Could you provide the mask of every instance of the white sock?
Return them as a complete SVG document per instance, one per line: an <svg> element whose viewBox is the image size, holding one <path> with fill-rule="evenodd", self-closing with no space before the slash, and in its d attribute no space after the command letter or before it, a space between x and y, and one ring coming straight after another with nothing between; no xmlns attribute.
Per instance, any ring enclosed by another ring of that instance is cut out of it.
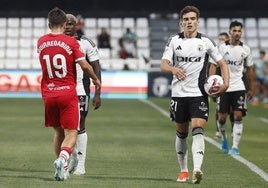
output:
<svg viewBox="0 0 268 188"><path fill-rule="evenodd" d="M68 163L67 162L70 156L68 152L65 150L61 150L61 153L60 151L59 157L63 159L64 161L64 163Z"/></svg>
<svg viewBox="0 0 268 188"><path fill-rule="evenodd" d="M193 164L194 170L200 170L203 162L203 160L205 148L204 136L201 134L195 134L197 135L193 135L192 148L193 160Z"/></svg>
<svg viewBox="0 0 268 188"><path fill-rule="evenodd" d="M188 166L187 162L188 158L188 152L187 137L183 138L179 138L178 135L176 135L175 146L176 151L179 165L181 169L181 172L188 172Z"/></svg>
<svg viewBox="0 0 268 188"><path fill-rule="evenodd" d="M222 140L226 140L227 139L226 130L226 123L222 124L218 121L217 122L218 129L222 135Z"/></svg>
<svg viewBox="0 0 268 188"><path fill-rule="evenodd" d="M236 148L238 148L238 145L240 141L242 134L243 130L243 126L242 121L234 121L233 134L233 146L231 147Z"/></svg>
<svg viewBox="0 0 268 188"><path fill-rule="evenodd" d="M88 139L87 132L85 132L81 134L78 134L76 144L77 155L78 163L78 165L76 166L80 167L85 168L85 163L87 147L87 141Z"/></svg>

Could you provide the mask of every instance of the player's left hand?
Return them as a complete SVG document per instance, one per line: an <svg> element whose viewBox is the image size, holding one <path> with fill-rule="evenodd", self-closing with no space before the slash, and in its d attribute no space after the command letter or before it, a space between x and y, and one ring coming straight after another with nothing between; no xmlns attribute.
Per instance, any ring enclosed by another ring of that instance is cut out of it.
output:
<svg viewBox="0 0 268 188"><path fill-rule="evenodd" d="M93 98L93 103L92 101L93 104L92 105L94 106L94 110L97 110L101 105L101 100L99 95L95 95Z"/></svg>
<svg viewBox="0 0 268 188"><path fill-rule="evenodd" d="M219 86L213 86L213 90L216 91L212 93L212 96L217 97L218 97L223 94L225 93L225 91L229 88L224 84L223 84Z"/></svg>
<svg viewBox="0 0 268 188"><path fill-rule="evenodd" d="M247 94L247 99L250 100L252 99L254 95L254 91L253 90L249 90Z"/></svg>

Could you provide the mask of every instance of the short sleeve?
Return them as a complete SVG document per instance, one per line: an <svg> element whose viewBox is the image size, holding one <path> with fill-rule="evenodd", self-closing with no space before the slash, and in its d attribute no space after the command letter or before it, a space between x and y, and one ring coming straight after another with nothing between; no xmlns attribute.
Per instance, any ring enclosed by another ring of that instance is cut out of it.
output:
<svg viewBox="0 0 268 188"><path fill-rule="evenodd" d="M167 42L163 53L162 59L166 59L170 61L172 61L174 51L173 50L173 42L172 37L170 37Z"/></svg>

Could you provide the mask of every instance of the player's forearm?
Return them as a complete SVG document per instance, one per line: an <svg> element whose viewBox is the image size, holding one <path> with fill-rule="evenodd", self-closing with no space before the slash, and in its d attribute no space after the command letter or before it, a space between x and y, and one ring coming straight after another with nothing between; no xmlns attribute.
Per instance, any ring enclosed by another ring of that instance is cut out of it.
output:
<svg viewBox="0 0 268 188"><path fill-rule="evenodd" d="M221 74L223 78L224 82L224 84L228 89L229 85L229 71L228 66L224 61L218 65L220 65Z"/></svg>
<svg viewBox="0 0 268 188"><path fill-rule="evenodd" d="M99 61L98 60L90 63L92 67L94 72L100 81L101 83L101 69ZM101 92L101 88L97 87L95 87L95 96L100 96Z"/></svg>
<svg viewBox="0 0 268 188"><path fill-rule="evenodd" d="M216 74L216 68L217 68L215 64L211 63L210 62L209 71L209 75L213 75Z"/></svg>
<svg viewBox="0 0 268 188"><path fill-rule="evenodd" d="M93 68L90 66L89 66L85 69L84 70L92 79L96 81L97 79L98 81L98 78L96 74L94 72Z"/></svg>
<svg viewBox="0 0 268 188"><path fill-rule="evenodd" d="M160 67L161 71L165 73L172 73L172 68L169 64L169 61L167 60L162 60Z"/></svg>
<svg viewBox="0 0 268 188"><path fill-rule="evenodd" d="M254 92L255 90L255 73L253 67L249 68L247 68L247 75L249 82L249 86L250 88L249 89Z"/></svg>
<svg viewBox="0 0 268 188"><path fill-rule="evenodd" d="M100 81L101 81L101 69L99 61L98 60L93 62L92 61L91 65L93 69L94 72Z"/></svg>
<svg viewBox="0 0 268 188"><path fill-rule="evenodd" d="M94 81L98 80L98 78L96 74L95 74L93 69L91 65L86 62L88 61L83 61L79 62L79 63L83 71L87 74L94 80L96 80Z"/></svg>

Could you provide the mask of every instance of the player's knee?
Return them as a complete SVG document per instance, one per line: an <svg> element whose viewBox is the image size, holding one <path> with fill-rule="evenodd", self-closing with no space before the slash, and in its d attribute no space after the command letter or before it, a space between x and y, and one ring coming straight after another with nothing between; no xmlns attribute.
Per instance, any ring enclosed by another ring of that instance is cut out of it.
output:
<svg viewBox="0 0 268 188"><path fill-rule="evenodd" d="M242 121L242 114L240 115L234 116L234 121Z"/></svg>
<svg viewBox="0 0 268 188"><path fill-rule="evenodd" d="M177 138L183 139L187 138L188 134L188 132L186 133L182 133L178 131L177 130L176 135L179 137Z"/></svg>
<svg viewBox="0 0 268 188"><path fill-rule="evenodd" d="M203 135L204 133L204 132L203 128L199 127L196 127L192 129L192 136L200 134Z"/></svg>

